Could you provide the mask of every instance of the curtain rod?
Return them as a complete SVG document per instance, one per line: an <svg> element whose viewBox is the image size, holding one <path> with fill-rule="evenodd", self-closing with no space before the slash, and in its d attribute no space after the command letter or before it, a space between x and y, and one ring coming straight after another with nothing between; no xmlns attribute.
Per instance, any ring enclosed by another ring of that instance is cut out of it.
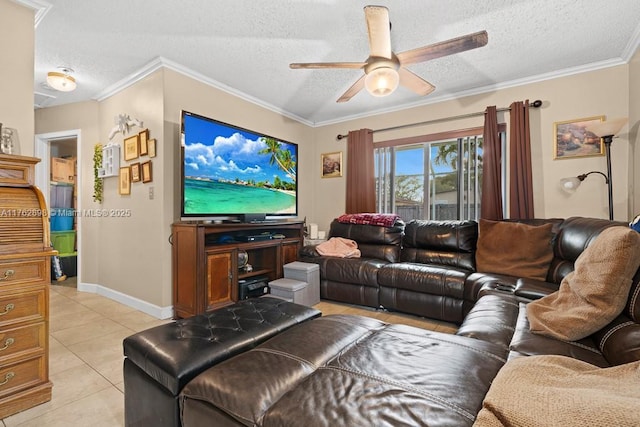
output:
<svg viewBox="0 0 640 427"><path fill-rule="evenodd" d="M374 130L373 129L372 133L388 131L400 129L404 128L429 124L437 123L445 121L455 120L468 118L486 114L484 111L482 112L477 112L461 115L429 120L421 122L408 124L385 128ZM535 100L528 106L534 108L539 108L542 104L542 100ZM348 137L348 135L337 134L337 140L341 140ZM504 108L497 109L497 112L509 111L510 108L506 107Z"/></svg>

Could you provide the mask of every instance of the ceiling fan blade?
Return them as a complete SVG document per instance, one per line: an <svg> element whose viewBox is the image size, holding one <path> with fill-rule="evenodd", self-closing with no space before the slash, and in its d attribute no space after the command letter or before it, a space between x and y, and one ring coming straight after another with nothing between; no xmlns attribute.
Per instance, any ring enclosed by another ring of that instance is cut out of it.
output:
<svg viewBox="0 0 640 427"><path fill-rule="evenodd" d="M488 35L486 31L478 32L455 38L423 47L410 50L397 54L398 59L402 65L412 64L422 62L473 49L486 45L488 41Z"/></svg>
<svg viewBox="0 0 640 427"><path fill-rule="evenodd" d="M364 62L329 62L325 63L291 63L290 66L291 69L313 69L334 68L357 69L363 68L367 64Z"/></svg>
<svg viewBox="0 0 640 427"><path fill-rule="evenodd" d="M366 18L370 49L370 56L378 57L382 57L390 59L392 54L391 48L390 29L390 24L388 10L386 7L378 6L366 6L364 9Z"/></svg>
<svg viewBox="0 0 640 427"><path fill-rule="evenodd" d="M398 71L400 79L400 84L405 87L423 96L427 95L435 90L435 86L420 77L414 73L406 69L401 67Z"/></svg>
<svg viewBox="0 0 640 427"><path fill-rule="evenodd" d="M364 84L366 75L362 75L339 99L336 102L340 103L349 101L355 95L364 88Z"/></svg>

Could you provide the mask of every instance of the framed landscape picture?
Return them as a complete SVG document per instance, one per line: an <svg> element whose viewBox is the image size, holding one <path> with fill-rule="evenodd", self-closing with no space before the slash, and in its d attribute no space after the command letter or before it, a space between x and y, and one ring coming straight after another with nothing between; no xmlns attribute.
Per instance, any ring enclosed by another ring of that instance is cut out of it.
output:
<svg viewBox="0 0 640 427"><path fill-rule="evenodd" d="M343 172L343 163L342 152L333 152L331 153L325 153L321 154L321 177L326 178L341 177Z"/></svg>
<svg viewBox="0 0 640 427"><path fill-rule="evenodd" d="M554 141L554 159L562 159L575 158L604 155L604 146L600 138L586 129L589 125L604 121L604 116L596 116L587 118L577 119L559 122L554 123L554 131L553 135Z"/></svg>

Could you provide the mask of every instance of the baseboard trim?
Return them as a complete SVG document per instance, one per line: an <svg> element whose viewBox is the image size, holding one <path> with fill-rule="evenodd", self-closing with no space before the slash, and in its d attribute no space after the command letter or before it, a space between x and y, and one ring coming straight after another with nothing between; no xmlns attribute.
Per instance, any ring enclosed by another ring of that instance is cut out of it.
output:
<svg viewBox="0 0 640 427"><path fill-rule="evenodd" d="M105 297L150 315L159 319L168 319L173 317L173 306L162 307L155 305L137 298L109 288L97 284L83 283L77 283L77 290L81 292L94 293Z"/></svg>

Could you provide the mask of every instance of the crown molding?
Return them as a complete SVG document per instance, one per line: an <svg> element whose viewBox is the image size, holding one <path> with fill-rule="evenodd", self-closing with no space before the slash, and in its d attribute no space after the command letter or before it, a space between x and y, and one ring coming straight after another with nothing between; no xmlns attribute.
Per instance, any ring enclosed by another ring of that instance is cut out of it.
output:
<svg viewBox="0 0 640 427"><path fill-rule="evenodd" d="M638 49L640 45L640 23L639 23L622 53L621 57L626 61L624 62L629 62Z"/></svg>
<svg viewBox="0 0 640 427"><path fill-rule="evenodd" d="M317 127L343 123L348 121L370 117L378 115L402 111L414 108L458 99L470 96L483 94L499 90L521 86L554 79L598 70L626 64L628 62L621 58L613 60L601 61L599 62L536 75L521 79L518 79L486 86L439 96L430 97L426 100L403 105L398 107L394 107L376 110L361 114L343 117L339 119L317 122L312 127Z"/></svg>
<svg viewBox="0 0 640 427"><path fill-rule="evenodd" d="M37 27L44 17L49 11L52 7L51 4L43 0L12 0L14 2L29 8L35 10L34 27Z"/></svg>
<svg viewBox="0 0 640 427"><path fill-rule="evenodd" d="M180 64L162 57L157 57L132 74L109 86L94 96L93 99L99 101L106 99L127 88L135 84L159 69L166 68L186 76L192 79L242 99L246 101L311 127L314 127L314 123L290 112L283 110L252 96L219 82Z"/></svg>

